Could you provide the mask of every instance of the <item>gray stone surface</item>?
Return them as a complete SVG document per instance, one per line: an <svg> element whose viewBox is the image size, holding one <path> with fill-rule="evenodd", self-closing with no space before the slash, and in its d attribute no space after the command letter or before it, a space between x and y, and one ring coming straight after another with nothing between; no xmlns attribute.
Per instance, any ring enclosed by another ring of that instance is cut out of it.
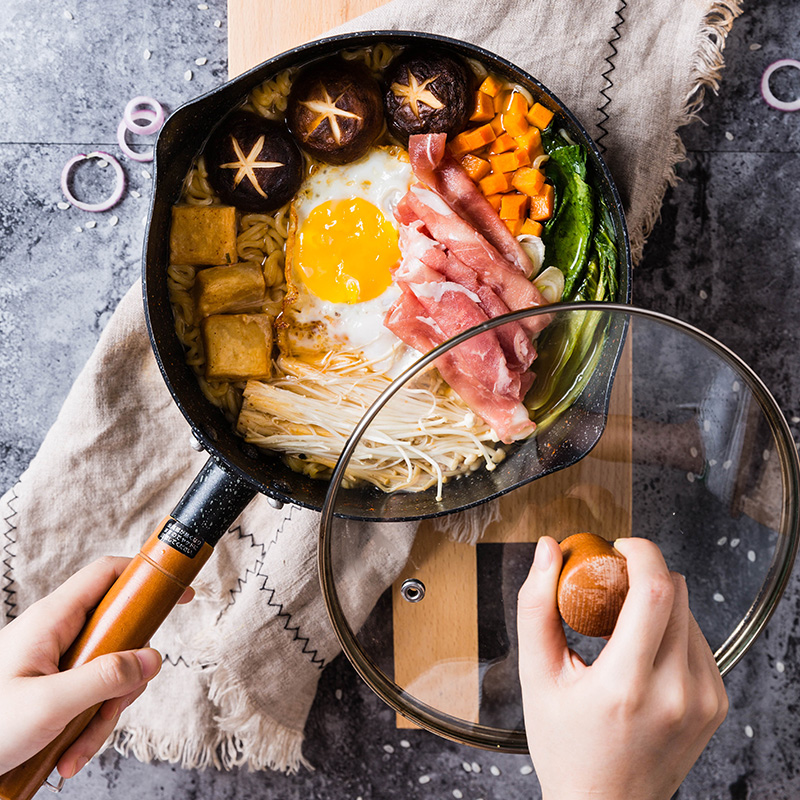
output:
<svg viewBox="0 0 800 800"><path fill-rule="evenodd" d="M34 0L4 0L0 30L0 176L0 229L3 235L0 284L0 489L6 489L31 459L118 300L138 274L143 228L151 187L145 167L124 161L132 192L113 211L90 216L75 209L60 210L59 173L73 153L101 148L116 154L115 129L126 101L135 94L153 94L171 109L224 81L226 54L225 2L212 0L204 11L196 3L120 0L99 3ZM702 116L707 125L694 125L683 131L689 158L679 169L681 181L669 194L634 280L635 303L675 315L715 335L749 362L767 383L791 422L795 437L800 433L800 226L800 115L772 111L761 101L757 84L767 63L796 54L800 7L794 0L767 0L750 6L735 26L726 49L727 65L719 96L709 96ZM466 799L539 797L535 776L520 775L527 758L476 751L419 731L397 732L393 713L378 700L341 657L326 668L308 724L306 754L317 770L293 776L242 771L198 773L163 764L144 765L111 753L96 760L64 789L64 797L85 800L132 796L237 799L452 797L458 789ZM800 584L794 576L777 612L753 648L727 679L732 710L682 787L678 797L742 800L800 797ZM789 96L800 93L800 72L775 84ZM82 175L87 191L101 193L102 175ZM462 770L464 760L482 765L480 775Z"/></svg>

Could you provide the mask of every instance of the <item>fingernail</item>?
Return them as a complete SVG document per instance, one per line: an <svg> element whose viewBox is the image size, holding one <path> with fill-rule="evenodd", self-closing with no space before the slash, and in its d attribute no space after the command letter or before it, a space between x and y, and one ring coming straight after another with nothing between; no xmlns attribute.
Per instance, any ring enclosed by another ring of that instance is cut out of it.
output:
<svg viewBox="0 0 800 800"><path fill-rule="evenodd" d="M159 672L162 662L160 655L155 651L151 649L137 650L136 654L141 663L143 676L145 680L149 680Z"/></svg>
<svg viewBox="0 0 800 800"><path fill-rule="evenodd" d="M85 757L81 757L76 760L72 777L73 777L88 763L88 759Z"/></svg>
<svg viewBox="0 0 800 800"><path fill-rule="evenodd" d="M541 571L545 571L548 570L552 562L552 554L549 547L540 542L535 548L534 559L534 566Z"/></svg>

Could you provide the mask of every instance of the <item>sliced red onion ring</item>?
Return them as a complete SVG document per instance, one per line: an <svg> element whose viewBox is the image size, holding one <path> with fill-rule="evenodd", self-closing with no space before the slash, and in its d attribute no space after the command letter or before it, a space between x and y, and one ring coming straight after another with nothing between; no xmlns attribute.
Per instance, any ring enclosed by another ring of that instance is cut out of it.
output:
<svg viewBox="0 0 800 800"><path fill-rule="evenodd" d="M114 157L107 153L99 151L95 151L87 154L79 154L70 159L63 168L60 181L62 191L67 200L75 207L88 212L100 212L108 210L118 203L122 196L126 185L124 172L120 164ZM106 200L92 204L83 202L74 197L68 186L69 178L75 165L81 162L93 158L102 159L109 163L114 169L116 180L113 192Z"/></svg>
<svg viewBox="0 0 800 800"><path fill-rule="evenodd" d="M132 150L126 141L126 137L129 130L124 119L118 125L117 136L118 144L124 153L133 160L140 162L148 162L153 160L153 148L142 153L138 153ZM140 109L132 112L131 119L147 119L152 121L156 118L156 114L152 111L148 109Z"/></svg>
<svg viewBox="0 0 800 800"><path fill-rule="evenodd" d="M155 99L145 96L137 96L130 100L126 106L123 114L123 118L126 127L131 133L145 135L152 134L161 129L165 119L165 113L161 104ZM143 125L137 124L136 119L141 119L145 117L135 115L135 112L139 110L139 106L144 106L149 108L155 115L150 123Z"/></svg>
<svg viewBox="0 0 800 800"><path fill-rule="evenodd" d="M790 101L782 101L775 97L770 87L770 79L774 72L782 68L789 67L800 70L800 61L793 59L781 59L769 65L764 72L761 81L761 93L764 100L769 106L775 109L788 112L800 110L800 98Z"/></svg>

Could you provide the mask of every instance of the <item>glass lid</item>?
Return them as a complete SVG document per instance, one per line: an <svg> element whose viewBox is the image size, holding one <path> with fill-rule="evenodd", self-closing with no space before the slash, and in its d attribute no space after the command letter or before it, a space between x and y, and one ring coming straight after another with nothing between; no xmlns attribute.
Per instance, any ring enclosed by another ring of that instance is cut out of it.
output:
<svg viewBox="0 0 800 800"><path fill-rule="evenodd" d="M351 436L335 469L322 513L319 555L322 587L331 620L346 655L373 690L398 712L398 727L421 726L447 738L481 747L517 752L527 751L517 667L516 597L531 565L537 538L589 531L611 540L632 535L651 539L662 549L669 568L686 575L691 610L709 642L723 675L738 662L766 623L782 593L794 561L800 529L798 452L780 409L755 373L728 349L693 327L665 316L624 305L583 303L526 310L495 319L456 337L419 360L376 401ZM536 334L535 380L521 376L524 405L508 399L508 383L521 378L490 364L491 347L513 341L521 330ZM597 656L605 641L580 636L567 628L568 641L588 662ZM459 366L480 357L488 377L465 384ZM347 492L360 486L365 505L362 519L354 519ZM458 395L442 380L442 374L461 376Z"/></svg>

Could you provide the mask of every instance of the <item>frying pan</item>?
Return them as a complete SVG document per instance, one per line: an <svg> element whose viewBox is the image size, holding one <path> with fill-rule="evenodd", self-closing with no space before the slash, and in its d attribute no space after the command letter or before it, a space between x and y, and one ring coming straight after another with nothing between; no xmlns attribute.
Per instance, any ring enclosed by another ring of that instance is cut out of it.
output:
<svg viewBox="0 0 800 800"><path fill-rule="evenodd" d="M381 42L402 46L432 44L486 65L492 71L526 87L536 100L555 112L571 138L587 147L591 172L612 214L621 264L618 300L630 301L630 251L621 200L597 147L571 112L541 83L509 62L474 45L425 33L374 31L326 38L288 51L178 109L165 123L155 147L155 183L143 261L143 296L148 329L154 353L170 393L190 425L196 447L209 453L208 461L171 513L165 517L103 600L61 662L61 669L72 668L108 652L143 647L209 558L219 538L257 493L263 493L274 506L290 503L317 510L323 507L328 484L291 471L279 458L256 449L235 434L223 414L204 397L176 336L167 286L171 208L179 200L185 176L215 125L266 79L287 68L300 66L346 49L365 47ZM515 474L530 476L532 470L523 464L530 454L524 443L512 449L493 476L483 470L450 484L443 500L437 500L434 492L387 495L373 488L354 488L340 491L336 514L356 519L410 520L455 512L515 488ZM87 725L98 709L94 708L77 717L51 745L24 764L0 778L1 800L28 800L46 780L61 755ZM582 447L562 449L540 474L567 467L589 452L600 432ZM599 410L605 412L618 349L613 347L596 398Z"/></svg>

